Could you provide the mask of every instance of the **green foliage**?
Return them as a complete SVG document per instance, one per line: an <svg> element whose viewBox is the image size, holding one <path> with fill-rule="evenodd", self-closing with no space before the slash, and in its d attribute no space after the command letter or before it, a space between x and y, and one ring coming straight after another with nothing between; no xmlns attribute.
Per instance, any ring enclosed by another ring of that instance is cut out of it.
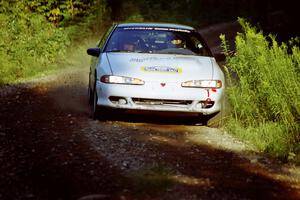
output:
<svg viewBox="0 0 300 200"><path fill-rule="evenodd" d="M143 22L144 20L143 16L141 15L140 11L137 7L135 3L136 2L131 1L127 1L122 4L122 10L126 11L127 15L125 16L123 17L125 17L124 21L129 22Z"/></svg>
<svg viewBox="0 0 300 200"><path fill-rule="evenodd" d="M26 4L30 9L31 11L42 14L43 15L51 22L57 25L62 22L69 21L67 20L73 19L78 16L80 16L80 17L89 15L91 10L93 9L97 2L98 1L94 0L63 0L59 1L55 0L50 0L46 1L42 0L25 0Z"/></svg>
<svg viewBox="0 0 300 200"><path fill-rule="evenodd" d="M1 24L0 35L1 39L0 44L0 53L1 51L0 60L0 73L1 71L0 83L5 83L20 78L32 75L36 70L41 70L48 65L53 64L57 57L63 58L66 51L66 47L70 42L68 38L64 33L63 30L55 29L52 24L48 23L42 16L35 14L23 12L19 9L20 7L16 6L14 11L13 9L11 13L0 14L0 26Z"/></svg>
<svg viewBox="0 0 300 200"><path fill-rule="evenodd" d="M90 31L90 26L95 25L92 23L102 23L107 15L105 12L105 5L102 0L88 1L81 0L73 1L48 1L48 3L39 0L29 1L6 1L0 0L0 38L0 84L9 83L19 79L28 77L57 68L58 64L66 60L67 50L73 48L67 48L75 45L77 39L85 36L92 35L94 30ZM98 8L98 15L88 12L97 10ZM67 18L68 14L72 18ZM75 18L81 15L81 18ZM70 4L74 7L71 9ZM95 4L95 7L91 6Z"/></svg>
<svg viewBox="0 0 300 200"><path fill-rule="evenodd" d="M253 1L250 2L246 0L217 1L207 0L180 0L182 1L174 0L118 0L120 1L115 0L115 4L119 3L121 10L116 13L120 15L117 17L118 21L152 21L176 23L180 23L190 25L197 27L201 27L210 24L214 23L227 21L236 19L236 16L256 16L257 11L255 2ZM247 7L244 7L245 3L247 3Z"/></svg>
<svg viewBox="0 0 300 200"><path fill-rule="evenodd" d="M290 137L289 131L285 125L279 123L273 122L269 122L261 123L255 126L246 126L248 127L243 126L241 122L238 121L231 117L227 123L227 128L238 137L245 141L249 142L255 145L259 151L264 152L270 153L270 154L279 158L286 159L289 155L295 148L295 144Z"/></svg>
<svg viewBox="0 0 300 200"><path fill-rule="evenodd" d="M274 36L265 37L263 33L259 32L240 18L240 22L245 32L240 34L236 38L236 53L233 55L227 51L227 71L231 71L234 75L228 73L229 85L227 90L228 98L232 107L232 113L228 125L230 130L241 137L256 144L260 150L268 152L281 157L287 157L290 151L294 151L295 144L299 143L300 97L300 73L300 52L298 47L294 46L290 48L284 43L280 45L277 43ZM223 43L226 47L225 39L223 36ZM292 49L289 55L289 49Z"/></svg>

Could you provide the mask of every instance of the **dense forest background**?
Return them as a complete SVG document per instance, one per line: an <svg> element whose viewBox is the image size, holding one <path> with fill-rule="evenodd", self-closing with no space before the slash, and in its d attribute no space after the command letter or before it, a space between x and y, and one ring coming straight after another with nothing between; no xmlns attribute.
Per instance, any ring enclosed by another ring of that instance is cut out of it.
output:
<svg viewBox="0 0 300 200"><path fill-rule="evenodd" d="M296 26L297 22L297 7L293 0L279 1L281 0L266 0L262 1L258 0L230 0L226 1L218 0L148 0L137 0L133 1L123 0L107 0L108 5L111 10L111 18L115 21L122 21L139 19L147 21L161 21L182 23L191 25L200 28L209 25L226 21L236 20L239 17L244 17L251 21L267 32L271 32L277 34L280 39L285 40L291 37L296 36L299 32L299 27Z"/></svg>
<svg viewBox="0 0 300 200"><path fill-rule="evenodd" d="M278 0L230 0L226 1L220 0L51 0L47 1L39 0L24 0L20 1L12 0L0 0L0 13L5 14L10 14L14 13L20 15L27 13L33 13L41 15L57 27L67 27L83 21L96 20L95 26L101 26L103 22L107 23L125 21L143 21L170 22L181 23L191 25L199 28L216 23L227 21L235 20L239 17L243 17L248 19L268 32L272 32L279 35L279 37L286 38L299 34L299 26L297 26L297 7L295 1L291 0L282 1Z"/></svg>

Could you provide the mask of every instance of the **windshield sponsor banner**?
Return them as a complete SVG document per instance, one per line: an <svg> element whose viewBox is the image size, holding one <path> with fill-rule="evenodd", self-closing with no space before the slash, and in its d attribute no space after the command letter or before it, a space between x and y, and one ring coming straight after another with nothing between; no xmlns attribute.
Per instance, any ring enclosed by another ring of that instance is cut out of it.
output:
<svg viewBox="0 0 300 200"><path fill-rule="evenodd" d="M176 67L160 66L142 66L141 69L142 71L149 72L167 73L182 73L182 68Z"/></svg>
<svg viewBox="0 0 300 200"><path fill-rule="evenodd" d="M182 32L190 33L191 31L186 29L172 28L156 27L125 27L121 29L126 30L151 30L166 31Z"/></svg>

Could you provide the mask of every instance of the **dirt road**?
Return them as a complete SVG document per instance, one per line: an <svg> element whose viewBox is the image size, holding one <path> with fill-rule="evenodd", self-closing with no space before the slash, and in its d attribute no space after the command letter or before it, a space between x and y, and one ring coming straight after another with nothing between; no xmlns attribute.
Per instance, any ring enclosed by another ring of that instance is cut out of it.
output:
<svg viewBox="0 0 300 200"><path fill-rule="evenodd" d="M300 177L295 168L272 162L258 155L247 153L249 147L233 138L220 130L191 124L188 119L156 116L135 116L116 113L114 118L106 121L93 121L88 116L87 91L87 80L88 68L84 67L64 70L57 75L49 76L43 79L39 79L30 84L10 87L0 89L0 188L0 199L4 200L33 199L121 199L232 199L300 199Z"/></svg>

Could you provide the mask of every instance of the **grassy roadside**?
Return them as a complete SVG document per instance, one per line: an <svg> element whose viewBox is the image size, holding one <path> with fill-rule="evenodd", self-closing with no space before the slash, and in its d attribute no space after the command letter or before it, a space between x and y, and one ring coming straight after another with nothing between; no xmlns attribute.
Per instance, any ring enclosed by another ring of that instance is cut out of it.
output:
<svg viewBox="0 0 300 200"><path fill-rule="evenodd" d="M103 25L104 14L98 11L97 14L92 12L88 15L79 18L69 19L58 24L51 21L42 13L32 10L26 1L22 2L1 2L0 15L0 23L1 27L0 32L0 85L10 84L34 77L46 75L62 68L70 66L87 59L84 52L87 45L95 41L95 34L99 38L100 31L99 30ZM98 28L94 28L96 23L98 24Z"/></svg>
<svg viewBox="0 0 300 200"><path fill-rule="evenodd" d="M300 79L300 52L299 47L285 44L278 44L274 36L264 36L262 32L259 32L247 22L240 20L245 33L239 34L236 38L236 51L234 55L226 49L225 37L221 36L227 56L226 66L228 71L227 75L229 88L227 90L228 97L232 110L227 122L226 127L230 132L242 139L255 145L261 151L286 160L300 162L300 134L299 136L300 128L299 124L300 116L300 87L299 83ZM235 74L234 78L231 74Z"/></svg>
<svg viewBox="0 0 300 200"><path fill-rule="evenodd" d="M1 74L0 79L0 84L11 83L21 78L32 76L38 72L45 71L55 68L55 63L58 58L64 59L64 55L66 52L66 48L61 48L61 46L66 47L70 42L69 38L65 36L64 32L60 30L57 30L41 16L33 14L27 14L23 16L11 14L0 14L0 21L1 27L0 35L2 39L0 46L1 50L0 57L0 70Z"/></svg>
<svg viewBox="0 0 300 200"><path fill-rule="evenodd" d="M44 69L40 71L35 71L35 73L30 76L23 77L12 81L8 84L14 84L30 82L42 79L50 76L59 74L64 72L64 70L75 70L79 68L88 68L90 64L90 60L92 58L86 54L86 50L87 48L95 46L96 43L99 38L94 36L95 37L91 37L84 39L85 40L80 42L82 43L75 44L72 48L67 51L65 56L65 60L61 61L59 60L55 63L52 65L47 67L47 69Z"/></svg>
<svg viewBox="0 0 300 200"><path fill-rule="evenodd" d="M0 80L1 78L0 86L4 84L11 84L20 83L29 80L33 79L47 76L55 73L59 73L62 69L69 68L84 67L88 67L90 63L90 57L86 53L86 49L89 47L93 47L96 43L99 38L94 36L90 36L79 43L74 43L69 47L63 47L67 49L62 57L58 57L51 62L42 64L38 62L35 62L29 59L31 62L19 64L20 63L14 62L2 63L2 65L6 65L1 69L1 75ZM3 69L5 67L5 72ZM21 66L19 67L15 65Z"/></svg>

